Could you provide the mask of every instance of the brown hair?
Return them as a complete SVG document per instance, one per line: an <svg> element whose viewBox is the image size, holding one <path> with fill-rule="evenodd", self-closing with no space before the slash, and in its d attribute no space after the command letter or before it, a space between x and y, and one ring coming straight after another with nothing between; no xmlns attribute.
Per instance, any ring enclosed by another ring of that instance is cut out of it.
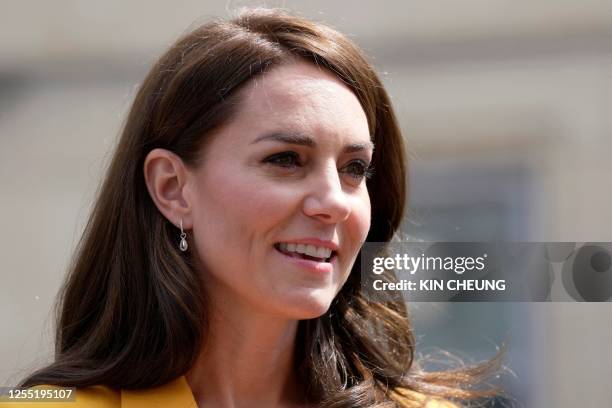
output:
<svg viewBox="0 0 612 408"><path fill-rule="evenodd" d="M157 209L147 191L143 171L144 158L152 149L163 148L172 151L188 165L197 166L199 154L210 132L231 118L235 104L231 99L238 87L272 67L297 56L332 72L355 93L365 112L375 149L373 158L374 174L367 182L372 205L372 222L367 241L389 242L402 221L407 191L407 171L403 141L386 91L360 50L347 38L331 28L276 10L250 9L230 21L215 21L201 26L177 41L155 64L139 89L88 223L72 263L68 278L60 297L55 362L29 376L21 385L52 384L82 387L97 384L120 388L144 388L160 385L186 373L195 360L206 331L206 300L190 254L178 251L176 240L177 230ZM489 367L434 373L421 372L413 362L415 345L406 307L401 297L372 302L361 293L359 261L327 313L316 319L300 322L298 337L298 371L312 401L328 407L419 406L418 400L399 396L413 390L431 396L474 398L488 393L467 390Z"/></svg>

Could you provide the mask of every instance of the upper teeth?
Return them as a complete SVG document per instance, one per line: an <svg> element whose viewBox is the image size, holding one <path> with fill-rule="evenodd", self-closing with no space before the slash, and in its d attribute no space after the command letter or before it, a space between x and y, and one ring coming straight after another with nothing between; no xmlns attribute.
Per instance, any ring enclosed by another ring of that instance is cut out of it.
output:
<svg viewBox="0 0 612 408"><path fill-rule="evenodd" d="M282 243L280 243L279 246L282 251L289 252L295 252L303 254L314 257L327 259L331 256L332 250L328 248L324 247L320 247L308 244Z"/></svg>

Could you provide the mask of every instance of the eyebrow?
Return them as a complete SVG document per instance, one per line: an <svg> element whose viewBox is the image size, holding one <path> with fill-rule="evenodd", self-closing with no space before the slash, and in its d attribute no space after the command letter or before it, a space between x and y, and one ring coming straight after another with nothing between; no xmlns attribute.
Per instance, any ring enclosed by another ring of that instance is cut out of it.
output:
<svg viewBox="0 0 612 408"><path fill-rule="evenodd" d="M277 132L258 137L251 144L257 143L263 141L273 141L290 144L301 145L314 148L316 146L316 142L311 137L294 132L282 133ZM368 150L374 150L374 143L370 141L363 143L350 143L344 147L344 153L350 153Z"/></svg>

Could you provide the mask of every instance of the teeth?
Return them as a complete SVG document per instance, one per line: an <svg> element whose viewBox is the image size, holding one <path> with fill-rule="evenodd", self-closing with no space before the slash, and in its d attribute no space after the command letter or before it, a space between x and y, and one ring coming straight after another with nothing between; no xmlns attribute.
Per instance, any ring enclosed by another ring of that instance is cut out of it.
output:
<svg viewBox="0 0 612 408"><path fill-rule="evenodd" d="M295 252L318 258L326 259L331 256L332 250L328 248L324 247L318 247L313 245L307 244L281 243L279 243L279 247L281 251L290 252Z"/></svg>
<svg viewBox="0 0 612 408"><path fill-rule="evenodd" d="M329 254L327 254L332 252L327 248L320 247L316 249L317 254L316 257L323 258L328 258L329 256Z"/></svg>

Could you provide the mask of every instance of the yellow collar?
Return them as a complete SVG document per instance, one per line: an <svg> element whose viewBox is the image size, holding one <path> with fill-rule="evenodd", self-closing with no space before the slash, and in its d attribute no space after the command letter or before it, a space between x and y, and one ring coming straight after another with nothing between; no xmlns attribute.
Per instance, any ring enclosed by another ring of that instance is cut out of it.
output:
<svg viewBox="0 0 612 408"><path fill-rule="evenodd" d="M159 387L141 390L121 390L121 408L165 408L169 407L178 408L198 408L190 387L185 377L182 376L174 380Z"/></svg>

